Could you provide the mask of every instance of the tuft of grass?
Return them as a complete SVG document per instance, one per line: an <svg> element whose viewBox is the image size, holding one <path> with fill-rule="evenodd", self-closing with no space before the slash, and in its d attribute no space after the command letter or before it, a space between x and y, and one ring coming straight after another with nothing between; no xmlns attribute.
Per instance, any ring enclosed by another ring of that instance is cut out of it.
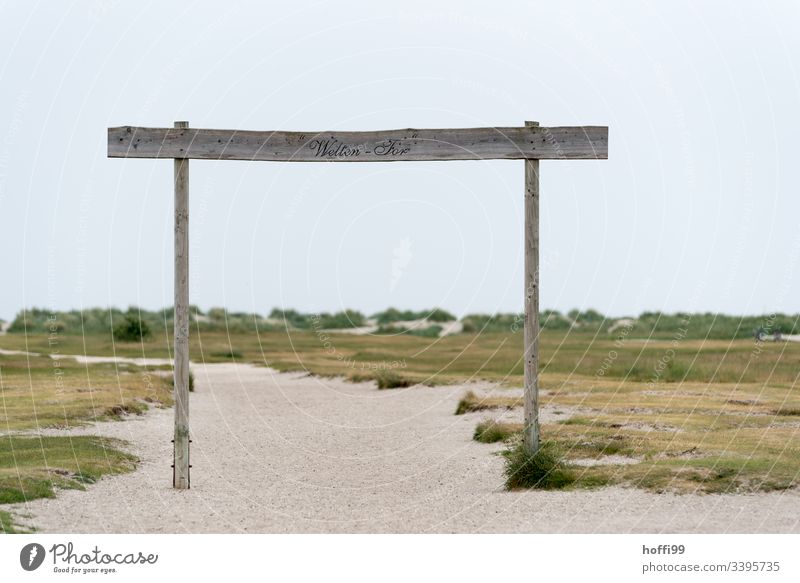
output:
<svg viewBox="0 0 800 583"><path fill-rule="evenodd" d="M415 383L392 370L384 370L376 372L375 379L379 389L384 389L403 388L412 386Z"/></svg>
<svg viewBox="0 0 800 583"><path fill-rule="evenodd" d="M143 403L133 402L134 403L117 404L107 408L102 416L116 420L121 420L124 416L131 415L143 415L147 410L147 405Z"/></svg>
<svg viewBox="0 0 800 583"><path fill-rule="evenodd" d="M800 416L800 407L797 408L793 407L782 407L773 411L775 414L781 416Z"/></svg>
<svg viewBox="0 0 800 583"><path fill-rule="evenodd" d="M210 356L223 359L240 360L243 358L243 354L237 350L232 349L226 351L214 352L210 353Z"/></svg>
<svg viewBox="0 0 800 583"><path fill-rule="evenodd" d="M473 435L473 440L483 443L494 443L508 440L518 434L522 428L522 424L501 422L490 420L486 420L477 425Z"/></svg>
<svg viewBox="0 0 800 583"><path fill-rule="evenodd" d="M356 383L370 382L375 380L374 376L369 374L365 374L357 372L351 374L346 377L349 382Z"/></svg>
<svg viewBox="0 0 800 583"><path fill-rule="evenodd" d="M468 413L493 409L512 409L520 405L522 402L521 398L492 396L493 397L480 397L470 389L459 402L456 409L455 414L460 415Z"/></svg>
<svg viewBox="0 0 800 583"><path fill-rule="evenodd" d="M565 488L575 483L576 477L565 465L562 455L556 444L549 442L542 442L539 449L535 454L531 455L526 451L521 440L511 444L503 454L505 459L506 488L510 490L524 488L530 488L552 490Z"/></svg>
<svg viewBox="0 0 800 583"><path fill-rule="evenodd" d="M140 342L148 339L152 335L150 327L146 321L133 313L129 313L124 316L122 321L113 327L113 336L115 340L122 342Z"/></svg>

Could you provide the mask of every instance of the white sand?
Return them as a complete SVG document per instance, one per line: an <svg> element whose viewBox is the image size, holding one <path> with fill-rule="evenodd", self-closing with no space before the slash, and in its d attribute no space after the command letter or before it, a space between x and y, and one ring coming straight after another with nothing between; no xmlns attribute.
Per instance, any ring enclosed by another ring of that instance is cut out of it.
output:
<svg viewBox="0 0 800 583"><path fill-rule="evenodd" d="M160 410L122 422L109 422L73 431L125 438L142 461L139 470L122 476L109 477L83 491L61 491L56 498L11 507L17 515L28 515L26 522L46 532L800 532L800 491L752 495L659 495L623 488L569 492L504 492L501 458L492 454L502 447L475 443L470 437L482 414L452 415L464 387L413 388L378 392L371 383L355 384L281 373L245 365L219 364L194 366L198 392L192 393L192 490L180 492L170 489L172 410Z"/></svg>
<svg viewBox="0 0 800 583"><path fill-rule="evenodd" d="M172 366L172 360L160 358L147 358L113 357L78 355L66 355L50 354L51 359L61 359L68 358L76 360L79 364L100 364L105 363L132 364L138 366Z"/></svg>
<svg viewBox="0 0 800 583"><path fill-rule="evenodd" d="M98 364L105 363L132 364L138 366L172 366L172 359L154 358L135 358L116 356L97 356L79 355L49 354L48 356L54 360L72 359L81 364ZM33 357L40 357L40 353L25 351L0 349L0 355L25 355Z"/></svg>

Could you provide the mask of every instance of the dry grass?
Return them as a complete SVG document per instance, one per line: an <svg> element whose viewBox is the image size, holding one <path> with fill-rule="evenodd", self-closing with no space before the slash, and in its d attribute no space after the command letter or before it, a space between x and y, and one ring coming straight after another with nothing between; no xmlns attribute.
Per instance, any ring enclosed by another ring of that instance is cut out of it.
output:
<svg viewBox="0 0 800 583"><path fill-rule="evenodd" d="M0 504L22 502L38 498L55 496L55 488L83 489L84 485L92 483L104 475L131 471L135 466L136 458L120 450L121 443L110 439L91 436L51 437L7 436L0 438Z"/></svg>
<svg viewBox="0 0 800 583"><path fill-rule="evenodd" d="M19 502L53 496L58 488L82 488L103 475L132 471L137 460L121 450L122 442L93 436L33 436L25 432L46 428L65 428L79 426L95 420L118 419L145 412L149 406L167 406L173 403L168 379L140 367L103 364L82 365L71 359L54 360L47 356L0 355L0 504ZM10 513L0 510L0 528L4 532L20 532Z"/></svg>
<svg viewBox="0 0 800 583"><path fill-rule="evenodd" d="M458 403L455 414L458 415L474 412L497 409L506 409L510 410L522 405L522 399L517 397L491 396L480 396L470 390L464 396Z"/></svg>
<svg viewBox="0 0 800 583"><path fill-rule="evenodd" d="M379 371L376 375L376 381L379 389L383 389L404 388L413 386L413 381L404 377L398 373L392 370L387 370L383 371Z"/></svg>
<svg viewBox="0 0 800 583"><path fill-rule="evenodd" d="M521 432L522 428L522 423L510 423L492 420L486 420L478 424L473 435L473 439L482 443L494 443L509 440Z"/></svg>
<svg viewBox="0 0 800 583"><path fill-rule="evenodd" d="M46 356L0 356L0 431L17 431L36 428L77 426L92 420L116 418L129 414L141 414L150 406L168 406L173 404L169 379L155 373L154 369L125 365L102 364L82 365L71 359L54 360Z"/></svg>
<svg viewBox="0 0 800 583"><path fill-rule="evenodd" d="M568 468L570 460L592 458L602 461L606 456L619 455L642 460L634 464L613 464L571 468L575 478L570 487L591 487L601 484L619 484L644 488L655 492L706 493L769 491L796 487L800 482L800 424L792 413L800 407L800 395L790 387L764 384L684 383L655 389L647 383L590 380L574 378L562 378L562 384L543 397L542 405L568 408L575 414L561 422L542 425L541 434L561 450Z"/></svg>
<svg viewBox="0 0 800 583"><path fill-rule="evenodd" d="M522 336L520 332L468 334L434 338L411 336L356 335L327 333L325 340L313 331L268 331L257 333L198 332L192 329L190 354L194 362L228 362L234 346L242 361L266 364L279 370L304 371L326 376L375 376L381 369L392 368L393 363L404 362L403 376L424 384L442 384L484 379L518 387L522 385ZM551 380L566 376L574 378L602 378L646 383L652 380L667 350L675 353L656 381L660 385L672 385L684 382L716 383L769 383L773 385L794 385L798 376L796 363L800 357L800 343L764 343L756 350L752 340L682 340L676 345L670 340L650 340L627 338L622 344L612 335L569 331L545 330L540 337L541 363L541 380L546 387ZM110 335L76 336L63 335L59 340L61 353L169 358L168 339L158 335L143 343L114 343ZM41 352L49 351L46 333L28 335L10 334L0 337L0 347ZM608 357L613 352L616 356L611 362Z"/></svg>
<svg viewBox="0 0 800 583"><path fill-rule="evenodd" d="M796 391L800 343L766 343L756 346L752 340L721 341L620 339L604 334L545 330L541 337L541 406L574 411L564 422L542 425L542 435L562 449L565 460L603 457L615 453L643 460L637 464L573 468L576 487L606 483L626 484L656 491L699 492L744 492L788 488L800 483L800 419L800 391ZM301 371L356 380L377 380L383 369L397 367L402 379L428 385L485 380L512 387L522 387L522 334L509 332L429 338L410 336L357 336L331 333L323 340L313 331L300 332L272 331L259 334L192 333L191 355L193 362L229 362L233 345L242 360L286 371ZM19 427L35 426L34 404L39 423L61 425L105 415L115 405L143 402L137 370L122 368L119 376L113 368L92 378L109 381L70 384L68 400L54 394L51 373L41 374L36 363L31 380L20 375L9 384L11 400L2 422ZM156 337L146 343L114 344L109 336L63 337L60 352L167 358L167 339ZM514 397L492 396L484 399L472 393L459 405L459 412L514 409L521 401ZM0 347L47 352L47 336L10 334L0 337ZM98 389L97 400L85 399L79 391ZM155 394L155 401L168 403L169 392Z"/></svg>
<svg viewBox="0 0 800 583"><path fill-rule="evenodd" d="M551 490L567 488L575 483L576 479L574 472L568 468L558 445L551 442L543 442L537 452L532 455L528 454L522 444L521 439L510 445L503 454L505 459L506 487L510 489L531 488Z"/></svg>

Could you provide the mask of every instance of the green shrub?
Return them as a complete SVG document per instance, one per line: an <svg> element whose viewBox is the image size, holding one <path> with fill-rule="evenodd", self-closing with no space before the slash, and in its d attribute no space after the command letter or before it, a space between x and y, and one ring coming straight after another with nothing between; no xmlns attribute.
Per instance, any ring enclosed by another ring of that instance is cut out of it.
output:
<svg viewBox="0 0 800 583"><path fill-rule="evenodd" d="M545 310L540 313L539 320L541 330L542 329L555 330L564 330L572 328L572 323L559 312L555 310Z"/></svg>
<svg viewBox="0 0 800 583"><path fill-rule="evenodd" d="M361 312L353 310L345 310L333 314L323 313L311 318L315 318L314 326L318 328L329 329L344 329L362 327L366 322L366 318Z"/></svg>
<svg viewBox="0 0 800 583"><path fill-rule="evenodd" d="M511 332L522 329L522 324L525 317L521 314L468 314L461 319L463 331L467 333L490 332Z"/></svg>
<svg viewBox="0 0 800 583"><path fill-rule="evenodd" d="M434 308L424 317L428 320L434 322L448 322L457 320L457 318L452 314L442 309L438 308Z"/></svg>
<svg viewBox="0 0 800 583"><path fill-rule="evenodd" d="M269 317L272 319L283 320L287 327L291 327L299 329L306 329L311 327L311 318L313 317L306 314L302 314L293 309L280 309L276 308L271 311Z"/></svg>
<svg viewBox="0 0 800 583"><path fill-rule="evenodd" d="M409 310L401 310L391 307L384 311L376 313L373 316L379 324L389 324L393 322L404 321L409 321L425 319L435 322L440 322L455 321L457 318L449 312L439 308L434 308L430 310L415 311Z"/></svg>
<svg viewBox="0 0 800 583"><path fill-rule="evenodd" d="M497 314L468 314L461 319L464 333L489 332L517 332L522 330L524 322L524 314L505 313ZM571 322L557 311L553 310L546 310L540 313L539 322L541 329L568 329L572 326Z"/></svg>
<svg viewBox="0 0 800 583"><path fill-rule="evenodd" d="M373 317L377 320L378 324L385 324L398 321L405 321L417 319L416 317L416 313L409 311L401 311L395 308L390 307L384 311L376 313Z"/></svg>
<svg viewBox="0 0 800 583"><path fill-rule="evenodd" d="M116 325L113 330L113 336L115 340L122 342L138 342L148 339L151 335L150 327L147 323L137 316L133 314L126 314L121 322Z"/></svg>
<svg viewBox="0 0 800 583"><path fill-rule="evenodd" d="M581 311L574 309L567 314L573 321L584 324L596 323L601 323L606 320L606 317L602 314L595 310L591 309L585 311Z"/></svg>
<svg viewBox="0 0 800 583"><path fill-rule="evenodd" d="M715 339L754 338L756 329L762 331L767 341L777 331L786 334L800 334L800 314L774 314L755 316L736 316L714 313L679 313L643 312L626 331L626 336L632 338L677 339ZM115 308L92 308L81 310L59 311L33 307L22 310L17 314L8 329L9 333L62 333L68 335L114 333L114 325L130 315L138 320L156 335L172 336L174 312L172 307L151 311L135 307L130 308L126 311ZM239 333L274 330L286 328L305 330L315 327L333 329L357 327L365 324L364 315L352 309L332 314L309 315L293 310L274 309L269 316L282 322L277 324L256 313L228 312L222 308L211 308L202 322L196 320L204 313L196 306L190 306L190 318L201 331L226 331ZM468 314L461 319L465 333L493 332L517 333L522 330L524 319L522 314L502 313L498 314ZM453 315L439 308L423 311L402 310L390 308L375 315L379 325L390 326L393 322L426 319L432 322L441 322L455 319ZM568 313L577 322L579 331L598 331L606 329L614 322L592 309L583 311L573 310ZM569 330L572 326L571 320L555 310L543 310L540 314L540 328L547 330Z"/></svg>

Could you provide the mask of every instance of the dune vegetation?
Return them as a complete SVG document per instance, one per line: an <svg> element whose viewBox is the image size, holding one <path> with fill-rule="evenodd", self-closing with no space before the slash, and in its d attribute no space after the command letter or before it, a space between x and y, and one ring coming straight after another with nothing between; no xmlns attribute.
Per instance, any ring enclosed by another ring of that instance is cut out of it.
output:
<svg viewBox="0 0 800 583"><path fill-rule="evenodd" d="M800 394L797 390L800 344L768 335L797 333L797 317L777 315L748 318L724 316L643 314L637 318L611 320L592 310L571 313L543 312L540 351L540 405L556 415L541 427L549 458L558 468L558 479L541 481L549 487L593 487L617 484L674 492L753 492L795 487L800 479ZM1 408L0 413L0 502L53 494L53 487L79 487L103 474L129 470L136 461L125 455L123 445L89 438L81 446L76 464L67 463L57 435L24 464L8 452L24 450L40 429L72 427L97 420L120 419L172 403L169 367L126 364L80 364L64 354L170 359L172 311L147 312L134 309L53 313L35 309L20 313L0 340L0 350L39 353L35 355L0 353ZM519 464L516 447L521 420L522 338L520 315L463 316L463 332L445 336L407 333L351 334L344 330L371 321L382 327L422 316L438 327L453 316L437 309L420 312L389 310L369 318L357 312L306 315L290 310L273 311L268 317L217 310L193 310L190 355L193 362L241 362L357 382L374 381L381 388L406 388L473 382L494 386L491 396L466 391L457 413L476 415L476 440L507 443L509 465ZM530 483L529 479L510 483L516 488Z"/></svg>

